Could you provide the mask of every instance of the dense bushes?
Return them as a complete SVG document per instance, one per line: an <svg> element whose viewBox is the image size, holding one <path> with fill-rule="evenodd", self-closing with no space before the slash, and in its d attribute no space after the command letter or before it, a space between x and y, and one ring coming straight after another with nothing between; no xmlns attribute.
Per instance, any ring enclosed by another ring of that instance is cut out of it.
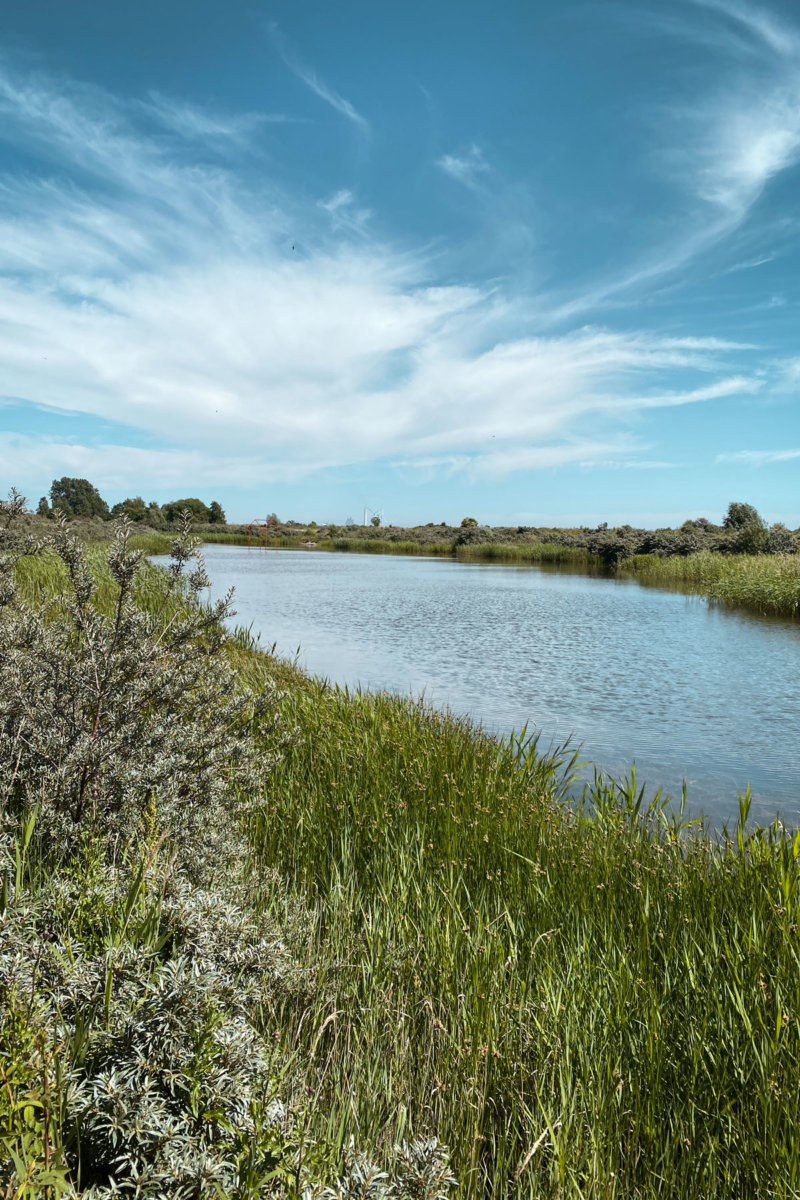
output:
<svg viewBox="0 0 800 1200"><path fill-rule="evenodd" d="M137 605L136 592L142 554L129 548L130 525L124 518L117 527L106 563L108 582L115 593L112 611L104 614L97 606L98 583L88 565L87 553L61 518L54 535L43 542L13 544L13 528L4 530L0 563L0 631L5 651L0 664L0 765L7 802L16 813L38 806L40 826L62 846L71 846L77 831L89 823L109 838L127 845L141 831L152 809L161 827L180 841L181 853L198 865L209 853L222 810L231 803L237 782L257 791L270 757L255 753L249 727L273 705L269 691L256 696L243 691L221 652L229 599L205 610L195 600L208 581L187 527L173 545L173 564L159 604L149 613ZM14 575L19 555L46 556L64 591L38 608L21 600Z"/></svg>

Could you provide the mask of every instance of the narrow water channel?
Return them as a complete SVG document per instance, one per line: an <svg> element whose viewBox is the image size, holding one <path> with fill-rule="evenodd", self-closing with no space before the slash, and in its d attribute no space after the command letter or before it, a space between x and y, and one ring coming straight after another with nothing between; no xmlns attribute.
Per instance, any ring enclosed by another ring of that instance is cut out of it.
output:
<svg viewBox="0 0 800 1200"><path fill-rule="evenodd" d="M343 684L410 694L466 715L497 733L528 726L541 731L543 745L573 737L587 762L621 774L635 761L638 779L678 794L685 780L691 812L707 814L715 824L735 818L738 793L751 785L754 817L764 822L779 814L789 823L800 825L800 625L709 606L705 599L646 588L630 582L522 567L415 558L266 550L207 545L203 552L215 599L235 585L236 622L260 634L264 644L298 661L309 672Z"/></svg>

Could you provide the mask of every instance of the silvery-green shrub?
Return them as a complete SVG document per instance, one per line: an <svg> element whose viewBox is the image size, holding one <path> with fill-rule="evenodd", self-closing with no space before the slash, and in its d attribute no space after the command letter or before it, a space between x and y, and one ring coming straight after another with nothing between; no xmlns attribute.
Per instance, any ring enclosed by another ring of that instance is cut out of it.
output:
<svg viewBox="0 0 800 1200"><path fill-rule="evenodd" d="M168 579L157 602L144 607L136 601L142 554L129 548L130 523L124 518L118 522L106 561L110 579L104 609L85 549L60 519L53 534L35 545L15 539L11 520L0 532L0 725L0 791L10 812L38 807L38 827L70 846L78 829L90 823L116 844L129 844L152 820L175 841L187 862L194 854L198 870L209 857L213 830L232 834L220 817L242 792L256 798L273 757L254 741L253 731L274 708L274 694L269 687L256 696L241 686L224 653L224 619L230 615L230 596L210 607L198 602L207 581L197 541L189 536L188 519L173 546ZM62 593L37 606L23 602L15 582L15 566L25 554L50 555L64 576Z"/></svg>

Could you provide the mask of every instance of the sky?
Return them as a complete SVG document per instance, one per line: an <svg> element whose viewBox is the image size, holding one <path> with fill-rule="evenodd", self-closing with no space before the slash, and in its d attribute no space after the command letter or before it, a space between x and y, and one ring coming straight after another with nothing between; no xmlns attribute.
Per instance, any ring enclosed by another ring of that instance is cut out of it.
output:
<svg viewBox="0 0 800 1200"><path fill-rule="evenodd" d="M720 520L730 500L752 502L767 519L800 526L800 8L789 0L523 0L327 1L109 0L0 0L0 490L16 485L35 503L57 476L87 477L108 500L218 499L232 521L264 517L340 523L378 512L386 524L457 523L466 515L490 524L675 524L700 515Z"/></svg>

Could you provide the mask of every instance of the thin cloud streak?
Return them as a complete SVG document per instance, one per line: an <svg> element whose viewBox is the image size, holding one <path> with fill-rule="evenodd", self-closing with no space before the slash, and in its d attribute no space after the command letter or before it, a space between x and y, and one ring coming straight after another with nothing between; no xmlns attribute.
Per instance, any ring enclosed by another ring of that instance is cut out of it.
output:
<svg viewBox="0 0 800 1200"><path fill-rule="evenodd" d="M352 103L325 82L311 66L303 62L290 45L276 23L272 22L267 27L269 35L282 60L289 70L315 94L326 103L356 126L362 135L368 136L371 131L370 123L355 107Z"/></svg>
<svg viewBox="0 0 800 1200"><path fill-rule="evenodd" d="M800 459L800 448L793 449L755 451L751 450L719 454L715 459L715 463L742 463L749 464L755 467L760 467Z"/></svg>
<svg viewBox="0 0 800 1200"><path fill-rule="evenodd" d="M446 154L437 160L435 165L461 185L472 190L479 190L481 185L481 179L488 174L490 168L480 148L473 143L465 155Z"/></svg>

